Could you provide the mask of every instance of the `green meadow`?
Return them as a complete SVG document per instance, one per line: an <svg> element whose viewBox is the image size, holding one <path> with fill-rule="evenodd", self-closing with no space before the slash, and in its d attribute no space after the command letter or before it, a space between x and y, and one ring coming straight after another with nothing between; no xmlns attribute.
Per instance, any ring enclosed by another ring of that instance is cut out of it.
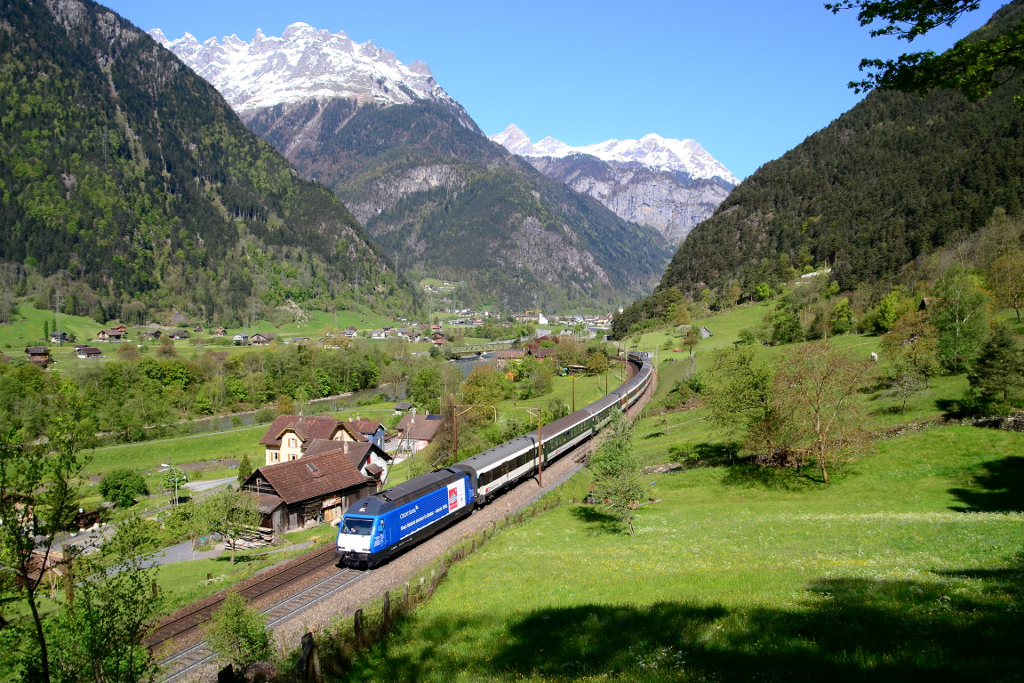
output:
<svg viewBox="0 0 1024 683"><path fill-rule="evenodd" d="M812 681L1021 680L1020 649L1024 627L1024 434L969 426L930 427L882 440L837 472L830 487L802 475L731 462L732 436L709 426L700 409L659 414L653 409L691 362L661 362L661 382L648 416L636 424L634 443L645 465L673 462L672 447L688 443L702 460L672 473L646 475L651 502L636 511L634 536L598 506L566 503L504 532L452 569L434 598L397 626L388 640L356 658L344 681ZM967 386L963 377L942 377L913 399L905 416L879 391L861 396L872 423L882 427L934 417ZM754 304L701 322L716 335L697 346L698 370L705 366L708 351L731 345L739 330L757 323L767 307ZM564 501L585 497L590 474L585 469L555 493ZM877 348L878 337L851 335L835 340L862 358ZM661 346L666 333L645 334L640 347ZM793 349L762 348L767 357ZM659 350L660 359L686 356Z"/></svg>

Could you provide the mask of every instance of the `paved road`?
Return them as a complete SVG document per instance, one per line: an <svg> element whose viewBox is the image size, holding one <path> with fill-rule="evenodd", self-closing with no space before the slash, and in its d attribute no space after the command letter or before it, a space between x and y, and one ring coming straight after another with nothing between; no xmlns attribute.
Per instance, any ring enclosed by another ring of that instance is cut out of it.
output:
<svg viewBox="0 0 1024 683"><path fill-rule="evenodd" d="M205 491L219 487L237 480L237 476L211 480L198 480L185 483L181 487L196 493Z"/></svg>
<svg viewBox="0 0 1024 683"><path fill-rule="evenodd" d="M149 566L157 566L170 564L184 561L214 558L220 556L222 552L221 548L205 551L193 551L191 541L185 541L185 542L166 548L153 558Z"/></svg>

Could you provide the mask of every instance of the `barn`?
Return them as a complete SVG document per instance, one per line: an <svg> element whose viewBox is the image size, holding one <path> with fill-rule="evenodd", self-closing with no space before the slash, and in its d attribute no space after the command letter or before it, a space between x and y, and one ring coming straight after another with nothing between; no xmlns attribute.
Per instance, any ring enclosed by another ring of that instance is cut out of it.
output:
<svg viewBox="0 0 1024 683"><path fill-rule="evenodd" d="M331 451L260 467L244 481L241 489L256 496L258 508L263 515L262 527L273 529L276 534L303 528L306 524L337 521L352 502L376 493L377 482L363 474L340 447Z"/></svg>

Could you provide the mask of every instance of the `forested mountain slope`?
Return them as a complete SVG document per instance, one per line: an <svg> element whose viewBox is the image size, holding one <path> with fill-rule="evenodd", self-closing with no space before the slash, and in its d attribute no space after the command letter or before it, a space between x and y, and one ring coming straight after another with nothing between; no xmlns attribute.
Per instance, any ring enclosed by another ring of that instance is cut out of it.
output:
<svg viewBox="0 0 1024 683"><path fill-rule="evenodd" d="M338 98L263 109L247 120L249 127L284 152L302 173L327 185L346 203L386 254L397 254L401 271L465 281L475 305L496 304L507 309L614 305L651 290L671 253L668 244L655 230L624 221L595 200L539 173L529 164L488 139L457 110L442 103L423 101L381 107Z"/></svg>
<svg viewBox="0 0 1024 683"><path fill-rule="evenodd" d="M958 92L938 91L923 97L895 92L872 91L861 103L775 161L769 162L738 186L711 217L694 229L677 252L660 285L692 293L707 287L722 293L734 279L745 294L751 294L765 271L783 255L794 265L804 247L816 265L827 261L843 288L893 276L902 265L947 243L960 231L972 232L984 224L997 206L1018 215L1024 203L1024 113L1012 98L1023 93L1018 79L1013 79L978 104L966 101ZM1018 20L1024 8L1019 0L1002 8L978 34L1003 31Z"/></svg>
<svg viewBox="0 0 1024 683"><path fill-rule="evenodd" d="M386 259L368 242L356 220L327 189L302 179L272 147L247 130L218 92L142 31L108 9L87 0L0 0L0 229L0 261L8 264L4 285L16 288L28 271L88 285L90 295L77 298L86 309L67 312L115 316L127 310L140 317L175 308L197 318L228 325L288 300L342 306L355 279L362 281L363 301L381 309L410 307L412 291L397 280Z"/></svg>

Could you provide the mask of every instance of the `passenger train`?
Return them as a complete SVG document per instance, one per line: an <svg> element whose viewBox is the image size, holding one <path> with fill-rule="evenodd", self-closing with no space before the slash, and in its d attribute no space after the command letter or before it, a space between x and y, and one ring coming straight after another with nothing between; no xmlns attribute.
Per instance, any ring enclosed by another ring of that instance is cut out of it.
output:
<svg viewBox="0 0 1024 683"><path fill-rule="evenodd" d="M509 441L436 471L419 476L358 501L348 509L338 527L336 555L342 565L357 568L371 568L470 514L522 480L536 473L542 456L545 466L600 431L617 411L625 411L637 401L650 384L653 370L650 354L629 351L626 359L636 370L632 377L619 387L597 401L540 429L541 442L536 431Z"/></svg>

